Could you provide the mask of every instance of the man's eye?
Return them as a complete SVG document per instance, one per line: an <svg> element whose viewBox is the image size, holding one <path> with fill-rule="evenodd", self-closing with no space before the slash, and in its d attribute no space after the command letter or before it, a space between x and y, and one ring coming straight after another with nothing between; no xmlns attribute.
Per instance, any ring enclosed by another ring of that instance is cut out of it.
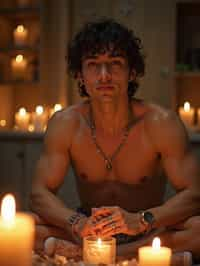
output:
<svg viewBox="0 0 200 266"><path fill-rule="evenodd" d="M122 66L122 65L121 61L115 60L116 61L112 61L111 64L114 66Z"/></svg>

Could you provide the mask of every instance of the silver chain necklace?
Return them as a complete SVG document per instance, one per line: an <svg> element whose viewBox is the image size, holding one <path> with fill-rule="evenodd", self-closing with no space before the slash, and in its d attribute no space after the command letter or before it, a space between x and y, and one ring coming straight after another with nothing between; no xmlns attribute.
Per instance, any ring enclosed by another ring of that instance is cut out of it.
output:
<svg viewBox="0 0 200 266"><path fill-rule="evenodd" d="M112 155L108 157L104 152L100 146L97 141L96 134L96 129L94 121L92 109L90 104L90 121L89 125L91 130L91 136L94 144L95 144L97 151L102 157L104 159L106 170L111 171L113 168L113 161L117 155L121 150L122 148L125 144L127 140L131 126L132 126L132 122L129 121L128 125L126 126L124 131L122 140Z"/></svg>

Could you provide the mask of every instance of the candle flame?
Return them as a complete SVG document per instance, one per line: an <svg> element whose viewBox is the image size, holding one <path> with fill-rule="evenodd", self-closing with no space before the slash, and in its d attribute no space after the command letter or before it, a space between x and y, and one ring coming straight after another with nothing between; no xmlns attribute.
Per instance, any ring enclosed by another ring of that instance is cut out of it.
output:
<svg viewBox="0 0 200 266"><path fill-rule="evenodd" d="M25 116L26 114L26 109L23 107L19 109L19 115L21 116Z"/></svg>
<svg viewBox="0 0 200 266"><path fill-rule="evenodd" d="M23 25L18 25L16 29L16 31L22 33L20 32L24 32L25 29Z"/></svg>
<svg viewBox="0 0 200 266"><path fill-rule="evenodd" d="M1 208L1 215L3 220L8 223L12 222L14 219L16 211L16 206L14 196L12 194L8 194L3 198Z"/></svg>
<svg viewBox="0 0 200 266"><path fill-rule="evenodd" d="M102 243L102 242L101 238L98 238L97 243L99 245L103 244Z"/></svg>
<svg viewBox="0 0 200 266"><path fill-rule="evenodd" d="M17 55L15 59L17 63L19 63L23 61L23 55L19 54L20 55Z"/></svg>
<svg viewBox="0 0 200 266"><path fill-rule="evenodd" d="M184 111L186 112L190 111L190 103L189 102L185 102L184 105Z"/></svg>
<svg viewBox="0 0 200 266"><path fill-rule="evenodd" d="M60 104L55 104L54 107L54 111L56 112L62 109L62 105Z"/></svg>
<svg viewBox="0 0 200 266"><path fill-rule="evenodd" d="M39 104L36 108L36 113L39 115L41 115L44 111L43 107L40 105Z"/></svg>
<svg viewBox="0 0 200 266"><path fill-rule="evenodd" d="M159 237L155 237L153 240L152 247L154 251L155 249L155 251L160 249L161 242Z"/></svg>

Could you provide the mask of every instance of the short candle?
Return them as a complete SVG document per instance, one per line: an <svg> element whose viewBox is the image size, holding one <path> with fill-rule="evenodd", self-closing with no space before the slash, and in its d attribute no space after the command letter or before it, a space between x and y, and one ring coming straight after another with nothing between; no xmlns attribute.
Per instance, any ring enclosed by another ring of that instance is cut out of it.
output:
<svg viewBox="0 0 200 266"><path fill-rule="evenodd" d="M179 110L179 115L181 119L185 125L186 128L191 128L193 126L194 118L194 108L191 107L189 102L185 102L183 107L180 107Z"/></svg>
<svg viewBox="0 0 200 266"><path fill-rule="evenodd" d="M170 266L171 258L171 249L167 247L160 247L160 240L157 236L153 241L152 246L146 246L139 248L139 266Z"/></svg>
<svg viewBox="0 0 200 266"><path fill-rule="evenodd" d="M15 199L11 194L7 194L3 199L1 207L0 226L0 265L9 266L32 266L32 250L34 242L34 221L30 215L23 213L15 213Z"/></svg>
<svg viewBox="0 0 200 266"><path fill-rule="evenodd" d="M15 44L20 46L21 45L25 45L26 43L28 34L28 30L22 25L18 25L14 31L14 40Z"/></svg>
<svg viewBox="0 0 200 266"><path fill-rule="evenodd" d="M115 263L116 253L116 239L112 237L108 238L100 239L102 238L89 237L85 237L83 243L83 259L84 263L93 264L113 264Z"/></svg>

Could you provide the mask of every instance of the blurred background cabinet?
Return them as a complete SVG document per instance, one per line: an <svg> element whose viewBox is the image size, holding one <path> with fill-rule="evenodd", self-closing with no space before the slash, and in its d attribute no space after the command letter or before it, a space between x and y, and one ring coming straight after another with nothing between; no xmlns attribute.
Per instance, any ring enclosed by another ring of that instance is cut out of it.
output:
<svg viewBox="0 0 200 266"><path fill-rule="evenodd" d="M177 1L176 8L176 66L175 89L176 87L175 96L175 108L182 105L185 101L189 101L193 107L197 109L200 105L200 32L199 28L200 22L200 1Z"/></svg>

